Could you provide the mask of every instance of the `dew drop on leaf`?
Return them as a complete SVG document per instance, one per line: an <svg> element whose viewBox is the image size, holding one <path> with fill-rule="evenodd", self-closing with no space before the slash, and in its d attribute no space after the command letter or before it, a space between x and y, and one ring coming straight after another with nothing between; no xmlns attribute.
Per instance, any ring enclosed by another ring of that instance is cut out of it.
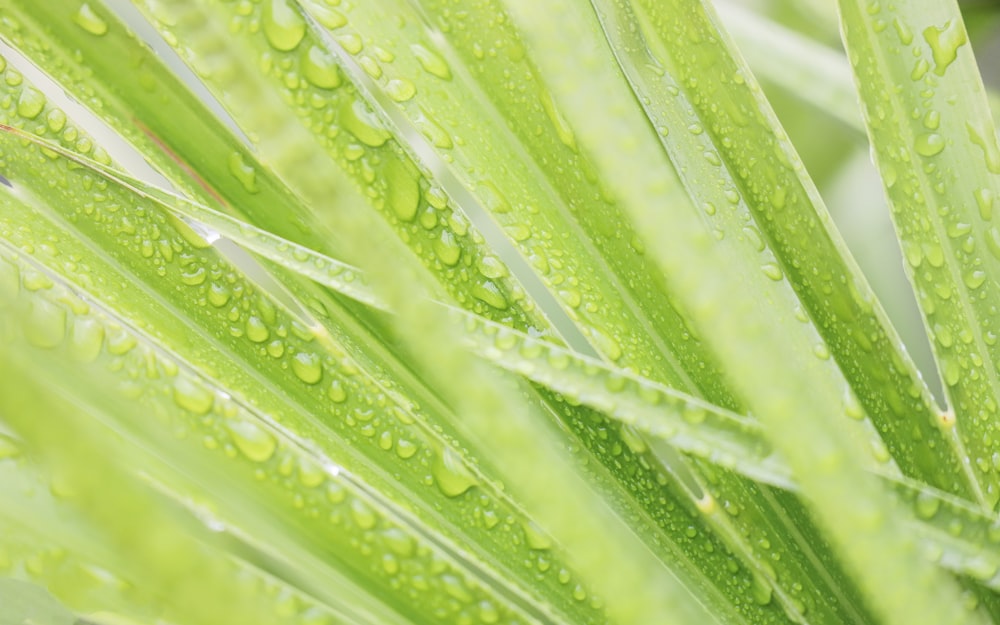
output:
<svg viewBox="0 0 1000 625"><path fill-rule="evenodd" d="M957 57L957 50L968 41L964 26L961 20L949 20L941 28L932 26L927 28L923 31L924 38L930 47L935 65L934 71L938 76L943 76L948 67Z"/></svg>
<svg viewBox="0 0 1000 625"><path fill-rule="evenodd" d="M322 365L318 356L309 352L298 352L291 358L291 367L293 372L299 379L308 384L315 384L319 382L322 376Z"/></svg>
<svg viewBox="0 0 1000 625"><path fill-rule="evenodd" d="M276 50L284 52L294 50L304 38L306 30L306 23L298 11L289 4L288 0L265 0L261 18L263 30L268 43Z"/></svg>
<svg viewBox="0 0 1000 625"><path fill-rule="evenodd" d="M451 72L447 63L437 54L424 46L420 44L412 44L410 48L416 58L425 71L439 78L447 80L451 78Z"/></svg>
<svg viewBox="0 0 1000 625"><path fill-rule="evenodd" d="M273 456L277 448L277 442L273 435L262 427L248 420L230 420L225 423L225 427L230 433L237 448L245 457L253 462L260 463L265 462Z"/></svg>
<svg viewBox="0 0 1000 625"><path fill-rule="evenodd" d="M96 36L104 36L108 31L108 25L100 16L96 14L91 6L85 2L80 7L72 19L75 23L89 33Z"/></svg>

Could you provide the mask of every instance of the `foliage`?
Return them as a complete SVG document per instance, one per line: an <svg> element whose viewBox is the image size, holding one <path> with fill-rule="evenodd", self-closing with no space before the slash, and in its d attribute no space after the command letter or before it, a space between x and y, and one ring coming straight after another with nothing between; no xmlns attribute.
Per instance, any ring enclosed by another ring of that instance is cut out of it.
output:
<svg viewBox="0 0 1000 625"><path fill-rule="evenodd" d="M832 47L837 18L822 1L774 2L770 14L702 0L152 0L2 0L0 9L0 456L0 622L237 624L827 624L1000 623L1000 344L1000 225L1000 145L970 41L995 18L985 12L965 23L954 0L838 1L844 55ZM866 134L941 380L942 410L827 211L819 190L853 189L849 201L872 202L847 171ZM787 135L751 67L764 82L793 138Z"/></svg>

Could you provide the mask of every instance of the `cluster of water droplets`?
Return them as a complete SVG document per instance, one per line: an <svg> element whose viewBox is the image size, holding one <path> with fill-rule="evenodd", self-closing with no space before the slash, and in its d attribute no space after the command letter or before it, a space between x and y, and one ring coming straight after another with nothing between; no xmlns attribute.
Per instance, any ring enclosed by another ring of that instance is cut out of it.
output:
<svg viewBox="0 0 1000 625"><path fill-rule="evenodd" d="M511 304L524 300L523 292L510 280L505 265L485 250L482 237L444 191L426 178L392 136L384 122L363 99L355 86L345 78L340 60L308 26L302 15L285 0L266 0L260 3L244 3L234 8L229 27L237 35L250 37L254 46L261 50L260 68L280 85L285 100L339 165L351 175L400 236L427 265L442 275L442 282L460 303L479 314L526 325L525 313ZM308 9L336 45L373 80L382 81L385 92L396 101L407 101L416 94L413 83L402 77L386 78L382 68L394 61L396 55L364 40L350 25L341 6L310 2ZM448 65L429 48L415 43L406 53L417 59L424 72L434 80L447 81L452 77ZM425 115L417 127L432 143L446 149L453 145L452 138L432 119ZM233 171L241 170L237 162Z"/></svg>
<svg viewBox="0 0 1000 625"><path fill-rule="evenodd" d="M297 321L228 265L203 238L181 221L132 196L90 171L69 169L64 162L30 152L32 157L2 155L16 168L49 167L54 186L55 203L81 236L104 246L129 272L128 278L75 262L83 243L49 234L43 237L25 227L3 231L4 237L30 249L31 241L50 240L38 257L67 273L71 279L128 309L128 281L138 279L170 302L167 312L184 314L194 325L163 315L152 333L169 338L201 333L210 341L179 346L181 353L229 382L224 391L154 348L128 328L98 316L77 298L78 309L61 305L59 298L32 297L24 316L25 336L38 349L67 348L79 363L100 362L130 379L119 389L134 400L160 401L164 414L175 415L168 427L178 437L224 457L307 518L328 518L366 563L377 555L378 565L369 564L365 575L380 576L387 588L407 589L411 600L431 601L444 595L452 598L434 614L460 621L477 613L485 623L514 618L487 600L482 590L428 546L424 558L379 550L380 528L400 528L331 470L319 471L293 442L299 436L327 442L331 431L348 444L391 468L392 475L442 508L447 505L476 540L501 552L519 552L533 565L532 577L556 586L568 584L572 577L553 555L540 555L547 549L511 506L482 486L465 459L424 428L416 407L386 393L392 381L376 380L326 334L321 341L313 329ZM255 376L245 376L218 354L218 345L276 383L300 389L298 408L262 394ZM52 281L7 264L3 266L3 283L14 293L52 290ZM240 396L255 397L261 414L233 398ZM424 595L432 587L444 592ZM458 604L468 597L472 606Z"/></svg>

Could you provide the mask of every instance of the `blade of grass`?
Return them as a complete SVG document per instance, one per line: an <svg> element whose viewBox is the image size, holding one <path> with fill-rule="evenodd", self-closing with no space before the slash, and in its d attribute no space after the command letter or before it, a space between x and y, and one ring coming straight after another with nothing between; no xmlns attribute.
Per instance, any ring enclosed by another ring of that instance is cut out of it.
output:
<svg viewBox="0 0 1000 625"><path fill-rule="evenodd" d="M968 471L985 485L984 506L991 510L1000 498L996 473L989 459L997 452L996 420L989 416L997 410L1000 385L996 364L1000 357L991 325L1000 292L1000 233L993 224L992 206L1000 190L1000 151L985 94L956 3L950 0L939 2L901 2L889 7L845 1L840 3L844 39L862 98L867 126L912 281L945 385L945 392L951 411L941 416L941 427L956 432Z"/></svg>
<svg viewBox="0 0 1000 625"><path fill-rule="evenodd" d="M729 583L725 580L720 580L724 590L728 592L740 592L740 589ZM689 548L694 548L693 555L698 561L704 559L704 554L705 550L696 548L692 543ZM197 25L197 28L202 29L207 20L201 19L192 19L189 21ZM612 454L608 454L606 462L615 464L620 467L622 462L612 457ZM178 27L176 20L165 26L172 32ZM284 62L285 64L290 63L294 64L296 61L293 55L289 55ZM668 556L663 559L668 562L673 561L677 561L677 558L673 558ZM633 479L626 473L619 468L619 472L626 476L626 479ZM659 546L665 544L662 540L652 544ZM677 524L680 520L670 520L671 525ZM690 499L690 492L682 495L684 497ZM604 437L608 436L606 432L600 432ZM655 500L647 500L649 506ZM587 427L592 432L594 427ZM205 75L210 74L206 68ZM187 48L190 48L190 42L188 42ZM195 31L201 34L201 30ZM212 37L206 37L208 41ZM602 445L605 443L601 442L598 444ZM681 542L688 542L685 539ZM683 488L680 492L684 493ZM711 549L707 552L711 553ZM227 89L222 91L229 91ZM293 174L296 172L289 172ZM620 454L622 452L616 452ZM246 79L245 75L243 78Z"/></svg>
<svg viewBox="0 0 1000 625"><path fill-rule="evenodd" d="M239 378L229 379L228 390L237 389L230 394L255 396L260 406L271 406L265 410L270 416L281 415L285 426L327 446L326 453L340 464L361 472L369 484L374 484L381 493L396 493L400 482L406 483L432 498L453 506L464 506L475 523L467 523L462 532L478 529L486 538L480 542L487 545L494 542L505 550L518 549L530 554L532 549L522 541L514 542L505 536L521 531L520 526L505 526L503 531L489 532L488 519L474 513L476 509L490 508L469 497L456 499L451 489L439 485L439 478L448 479L451 475L448 471L457 471L459 476L465 475L459 467L453 467L434 460L449 447L441 441L437 441L420 426L400 421L399 414L406 420L413 407L386 407L393 414L379 415L379 423L383 429L390 429L393 443L388 450L379 446L378 440L358 434L358 429L365 429L374 416L369 408L365 408L367 392L374 406L382 392L370 380L364 383L364 377L359 375L353 360L338 351L338 359L342 364L334 366L327 363L322 364L329 377L326 385L302 385L304 381L299 378L302 371L310 372L303 365L313 366L311 360L288 364L274 370L273 379L288 380L298 388L310 389L307 396L298 391L298 397L289 404L289 394L275 390L273 384L261 383L259 378L253 381ZM155 319L159 317L158 325L161 332L173 332L177 342L175 349L187 350L194 349L193 361L211 364L215 375L224 374L227 378L234 375L233 360L273 367L270 362L281 365L273 355L247 335L252 330L253 322L238 336L232 338L229 345L221 349L203 350L201 346L190 344L191 330L200 323L207 323L210 318L224 319L228 308L219 310L213 305L204 306L184 295L184 290L165 288L158 297L174 298L174 306L186 311L189 318L203 321L187 325L169 321L167 317L172 310L169 306L157 313L148 310L135 312L136 318ZM291 357L289 352L315 354L316 347L311 346L295 333L308 335L301 325L293 332L287 331L292 322L274 303L257 296L254 303L265 316L255 315L262 320L273 320L274 324L265 328L269 333L277 331L287 333L286 337L279 337L282 351L277 356ZM176 272L181 270L165 262L160 254L144 260L142 254L132 257L127 254L127 248L116 248L123 262L132 263L130 270L137 272L148 271L145 279L155 287L169 287L169 283L155 272L158 266L165 266ZM170 242L170 253L182 258L199 258L208 265L219 260L205 260L205 256L214 257L201 241L201 249L195 248L180 237L174 239L164 233ZM181 277L176 278L186 287L192 287L203 292L202 298L209 298L211 294L205 281L199 279L202 274L190 263L183 273L194 277L188 279L196 284L185 284ZM400 477L391 477L369 460L363 460L359 455L359 449L367 450L360 453L389 459L381 461L398 463ZM65 191L58 186L51 188L46 184L40 187L60 200L53 200L55 205L74 212L74 197L59 196ZM421 482L421 477L404 468L419 462L427 462L435 478L428 484ZM67 172L57 173L57 163L43 158L35 164L52 180L58 180ZM226 303L239 293L251 291L250 286L240 287L240 281L222 283L226 290L221 293ZM429 517L425 511L422 523L432 523L437 529L436 533L454 534L445 520L433 513ZM105 235L99 224L87 225L83 219L76 227L92 227L88 235L96 237L110 236L113 240L120 235L112 224ZM329 426L339 429L352 444L335 443L326 433ZM107 203L119 208L131 205L127 197L118 196L112 191ZM149 216L143 212L130 211L130 217L140 223L143 216ZM396 445L404 445L413 449L413 454L397 452ZM324 416L331 410L346 418L342 421ZM6 173L20 188L20 179L9 169ZM331 391L335 400L344 395L342 404L330 405ZM31 169L26 160L17 160L26 167L21 173L26 176ZM476 481L457 477L469 489ZM552 587L564 591L552 574ZM414 496L399 496L398 501L414 501ZM162 232L168 227L165 223L158 223L156 227ZM271 390L262 398L260 391L253 388ZM500 509L509 508L510 503L498 503ZM312 404L311 409L301 406L304 401ZM480 479L482 494L487 482ZM81 256L86 257L94 252L82 251ZM11 158L8 166L13 169L15 159ZM423 599L435 601L434 595L429 595ZM112 280L105 288L111 284L119 284L119 280ZM456 554L454 546L445 550ZM207 341L210 345L222 337ZM110 214L99 209L98 215ZM226 320L224 327L229 327L231 320ZM588 606L580 606L580 610L589 610ZM148 268L142 268L141 263L148 263ZM473 568L481 568L482 564L475 564ZM515 519L523 515L515 512ZM64 248L72 247L68 241ZM157 301L155 295L150 304ZM137 227L134 221L130 227ZM127 304L122 300L119 305ZM282 404L290 407L281 408Z"/></svg>
<svg viewBox="0 0 1000 625"><path fill-rule="evenodd" d="M630 476L634 476L637 469L641 468L634 465L623 464L619 458L615 462L617 467L620 467L620 471ZM712 553L714 550L710 550L706 553ZM552 565L546 565L546 569L547 568ZM620 455L621 452L615 452ZM648 470L648 466L644 470ZM689 525L690 521L689 519L688 523ZM716 567L710 567L713 568L718 568ZM698 553L697 551L694 553Z"/></svg>
<svg viewBox="0 0 1000 625"><path fill-rule="evenodd" d="M578 139L603 171L642 232L656 235L660 245L650 248L724 362L740 373L738 386L767 427L770 436L796 472L826 528L862 584L866 597L888 623L903 623L937 614L943 622L981 621L961 607L957 590L920 558L912 542L892 529L900 513L873 479L860 471L864 454L839 426L843 418L834 409L841 391L824 376L808 382L817 365L803 358L801 348L789 344L788 328L776 324L756 308L744 282L755 278L730 275L696 216L675 210L668 219L653 208L666 206L681 191L663 180L662 171L670 169L658 144L642 129L649 128L630 102L620 101L617 69L607 65L599 50L574 47L582 35L598 27L592 18L561 2L510 2L511 10L524 32L566 116L579 132ZM765 352L793 365L794 379L778 382L758 361ZM589 81L574 81L568 63L588 68ZM629 169L626 162L664 163L654 178L649 168ZM574 36L553 38L548 33L562 30ZM609 122L599 125L585 123L596 116ZM693 262L699 266L699 272L689 270ZM811 413L809 421L798 418Z"/></svg>

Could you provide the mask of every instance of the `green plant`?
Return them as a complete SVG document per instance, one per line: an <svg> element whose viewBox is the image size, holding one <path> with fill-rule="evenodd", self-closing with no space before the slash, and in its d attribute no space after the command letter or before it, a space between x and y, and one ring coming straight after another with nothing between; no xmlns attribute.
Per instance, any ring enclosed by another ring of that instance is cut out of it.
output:
<svg viewBox="0 0 1000 625"><path fill-rule="evenodd" d="M840 1L840 24L860 95L864 123L838 53L757 14L737 13L732 32L790 109L831 130L813 170L827 177L867 130L950 408L940 409L834 226L816 187L711 4L698 0L140 0L112 9L97 0L0 1L0 175L0 573L0 623L132 623L355 623L884 624L1000 622L1000 419L1000 325L1000 233L992 214L1000 188L1000 146L962 17L954 0ZM129 31L124 20L173 46L198 78L186 78ZM786 10L821 17L830 10L819 1L788 3ZM211 108L190 89L201 82L224 108ZM89 109L60 104L62 89Z"/></svg>

